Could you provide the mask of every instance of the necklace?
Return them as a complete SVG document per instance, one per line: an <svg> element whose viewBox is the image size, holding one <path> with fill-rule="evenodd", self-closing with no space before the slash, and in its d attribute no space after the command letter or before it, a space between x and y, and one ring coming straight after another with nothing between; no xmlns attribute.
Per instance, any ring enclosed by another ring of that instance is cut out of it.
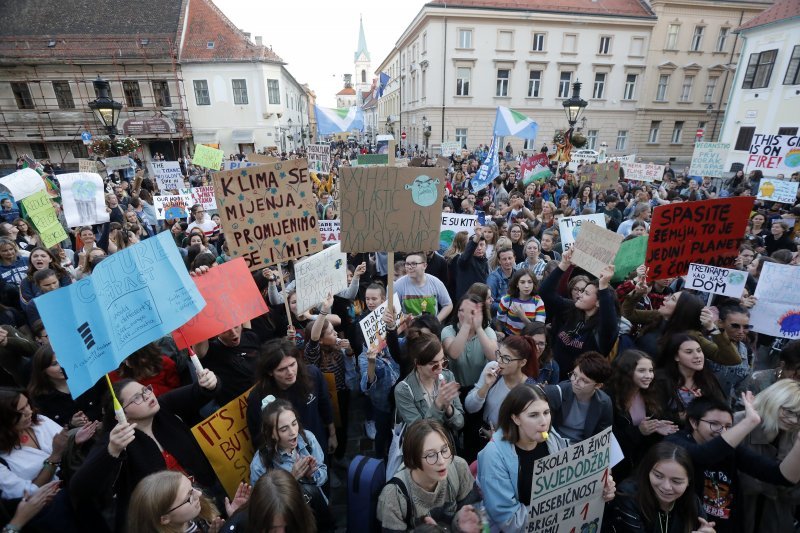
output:
<svg viewBox="0 0 800 533"><path fill-rule="evenodd" d="M35 435L31 430L27 429L23 431L21 437L20 435L20 440L22 444L27 444L32 441L36 448L41 449L38 440Z"/></svg>
<svg viewBox="0 0 800 533"><path fill-rule="evenodd" d="M659 524L659 528L661 533L669 533L669 512L663 512L659 511L658 516ZM662 523L662 513L665 519Z"/></svg>

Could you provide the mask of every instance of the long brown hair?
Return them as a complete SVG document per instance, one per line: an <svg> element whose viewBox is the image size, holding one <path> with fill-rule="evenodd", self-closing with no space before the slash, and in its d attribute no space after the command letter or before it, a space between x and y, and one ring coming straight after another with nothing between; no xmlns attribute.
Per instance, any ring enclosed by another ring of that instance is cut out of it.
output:
<svg viewBox="0 0 800 533"><path fill-rule="evenodd" d="M257 385L260 399L269 394L279 397L285 396L285 392L280 389L272 374L286 356L293 358L297 361L297 377L294 386L298 388L302 398L313 390L313 384L303 359L303 353L294 343L284 338L269 340L261 346L256 373Z"/></svg>
<svg viewBox="0 0 800 533"><path fill-rule="evenodd" d="M297 481L289 472L281 469L273 469L258 479L246 507L248 514L247 531L255 533L268 533L272 527L272 521L279 516L286 522L286 530L294 532L317 533L317 527L313 512L303 498L303 494Z"/></svg>
<svg viewBox="0 0 800 533"><path fill-rule="evenodd" d="M137 350L122 362L117 370L121 378L128 378L137 381L152 377L158 375L163 369L163 363L161 351L155 343L150 343Z"/></svg>
<svg viewBox="0 0 800 533"><path fill-rule="evenodd" d="M277 431L278 419L282 413L288 411L294 413L298 423L298 433L308 445L310 445L305 431L300 420L300 415L289 401L280 399L276 399L263 409L261 435L263 443L258 451L264 466L267 470L271 469L274 458L278 455L278 439L273 435Z"/></svg>
<svg viewBox="0 0 800 533"><path fill-rule="evenodd" d="M25 396L30 404L30 396L25 390L6 387L0 387L0 452L9 453L14 448L20 446L20 436L16 427L23 415L16 409L19 402L20 396ZM32 424L37 425L39 421L37 412L31 404L31 409L33 409Z"/></svg>
<svg viewBox="0 0 800 533"><path fill-rule="evenodd" d="M638 490L636 495L631 495L637 502L645 523L645 530L651 530L660 510L660 506L652 488L649 477L650 472L658 462L671 460L677 462L687 472L687 486L685 491L674 503L673 511L681 518L684 525L684 532L689 533L696 528L698 512L694 487L694 471L692 459L684 447L668 442L660 442L651 448L641 461L636 477L638 481Z"/></svg>
<svg viewBox="0 0 800 533"><path fill-rule="evenodd" d="M44 268L49 268L55 272L59 281L66 276L69 276L68 272L61 266L59 258L55 257L53 253L48 249L42 246L36 245L30 252L31 256L35 251L43 251L50 257L51 261L50 265ZM26 276L31 281L33 281L33 276L37 271L32 262L29 261L29 265Z"/></svg>
<svg viewBox="0 0 800 533"><path fill-rule="evenodd" d="M57 391L49 376L45 373L46 369L50 367L55 357L54 351L50 344L44 344L38 348L32 357L31 364L31 379L28 387L28 391L31 397L35 398L39 396L51 393Z"/></svg>
<svg viewBox="0 0 800 533"><path fill-rule="evenodd" d="M614 399L616 409L623 413L627 412L635 393L638 392L645 404L646 412L649 416L661 417L662 411L659 401L659 396L653 381L647 389L641 389L633 382L633 374L640 360L645 359L649 360L654 364L653 359L646 353L640 350L630 349L622 352L612 363L612 374L610 378L604 385L603 389L611 395Z"/></svg>
<svg viewBox="0 0 800 533"><path fill-rule="evenodd" d="M178 496L178 492L181 482L186 476L178 471L165 470L148 475L137 484L131 496L128 511L127 529L128 533L184 533L184 524L176 523L162 524L161 517L168 514ZM201 493L200 498L201 509L197 518L204 520L209 524L220 514L212 500Z"/></svg>
<svg viewBox="0 0 800 533"><path fill-rule="evenodd" d="M512 417L520 415L527 407L531 402L539 400L545 401L549 405L548 399L542 388L537 385L531 385L523 383L515 387L511 390L503 401L500 407L498 417L498 425L503 434L503 439L515 445L520 439L519 428L514 422Z"/></svg>
<svg viewBox="0 0 800 533"><path fill-rule="evenodd" d="M500 343L514 353L517 358L522 358L526 359L526 363L522 370L523 374L531 378L537 379L539 375L539 359L536 346L534 341L530 336L515 335L511 335L505 337Z"/></svg>

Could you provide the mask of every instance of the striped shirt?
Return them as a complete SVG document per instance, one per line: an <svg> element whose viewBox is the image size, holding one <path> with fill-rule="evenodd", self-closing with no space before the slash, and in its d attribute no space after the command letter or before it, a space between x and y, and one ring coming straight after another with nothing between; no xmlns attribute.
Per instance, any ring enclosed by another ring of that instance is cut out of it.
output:
<svg viewBox="0 0 800 533"><path fill-rule="evenodd" d="M500 299L498 311L497 322L502 325L502 332L508 335L519 335L526 324L516 313L512 308L513 304L517 303L521 305L525 313L526 318L531 322L545 322L546 316L544 303L540 297L536 295L527 300L517 299L507 294Z"/></svg>

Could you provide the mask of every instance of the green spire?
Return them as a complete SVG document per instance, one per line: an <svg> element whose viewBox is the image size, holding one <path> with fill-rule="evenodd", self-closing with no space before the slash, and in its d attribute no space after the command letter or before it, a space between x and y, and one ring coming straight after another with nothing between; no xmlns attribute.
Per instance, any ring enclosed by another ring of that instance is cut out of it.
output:
<svg viewBox="0 0 800 533"><path fill-rule="evenodd" d="M354 55L355 56L354 61L358 61L360 55L363 53L367 61L370 61L370 57L369 53L367 49L366 41L363 24L363 19L364 18L360 17L360 26L359 35L358 46L357 50Z"/></svg>

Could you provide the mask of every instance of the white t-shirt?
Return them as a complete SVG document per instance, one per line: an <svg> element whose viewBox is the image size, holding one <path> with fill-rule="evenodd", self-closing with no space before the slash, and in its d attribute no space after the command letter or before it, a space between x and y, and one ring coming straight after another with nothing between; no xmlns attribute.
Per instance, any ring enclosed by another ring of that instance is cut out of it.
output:
<svg viewBox="0 0 800 533"><path fill-rule="evenodd" d="M43 467L43 462L52 454L52 442L55 435L61 432L62 427L47 417L40 414L38 424L32 428L41 449L25 446L12 449L10 453L0 452L0 456L9 466L0 464L0 491L6 499L22 498L25 490L30 494L34 493L40 488L32 483Z"/></svg>
<svg viewBox="0 0 800 533"><path fill-rule="evenodd" d="M190 234L192 229L196 227L201 229L206 237L206 238L210 238L219 230L219 226L215 222L209 218L205 218L203 222L201 223L196 220L188 225L186 233Z"/></svg>

